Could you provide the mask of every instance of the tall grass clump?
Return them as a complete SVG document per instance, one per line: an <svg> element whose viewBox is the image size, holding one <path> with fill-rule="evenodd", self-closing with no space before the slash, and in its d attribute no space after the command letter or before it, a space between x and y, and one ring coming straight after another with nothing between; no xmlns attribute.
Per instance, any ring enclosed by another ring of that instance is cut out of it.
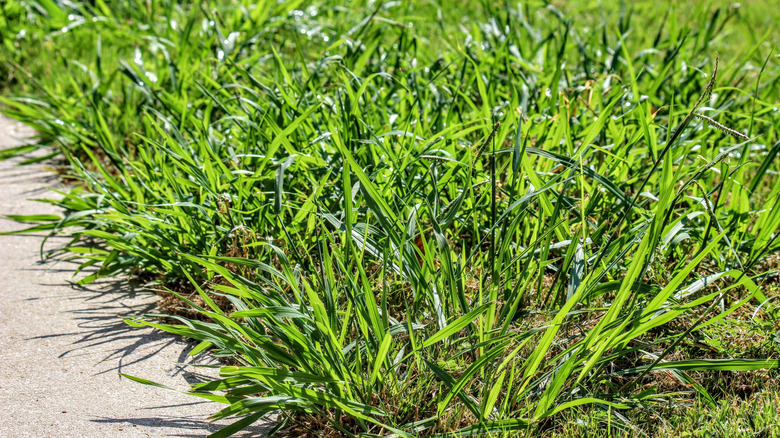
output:
<svg viewBox="0 0 780 438"><path fill-rule="evenodd" d="M545 2L470 5L464 2L359 2L217 1L195 4L172 1L69 2L13 1L4 5L3 43L16 40L19 56L4 60L24 96L1 98L5 113L36 128L65 164L61 173L74 184L50 202L63 208L62 216L13 217L37 229L73 236L63 251L83 260L82 285L104 276L138 275L176 303L168 313L127 318L128 325L153 327L199 341L191 355L207 350L227 361L218 379L194 385L189 394L224 404L213 418L237 417L237 421L214 436L229 436L272 412L281 412L277 429L296 434L464 436L522 430L555 434L576 420L609 427L611 432L648 433L654 410L691 399L711 410L719 403L707 376L715 372L777 370L777 352L745 357L712 347L706 355L686 347L696 338L749 308L768 319L778 251L778 68L772 24L748 19L733 7L652 9L583 3L561 10ZM742 28L752 29L749 41L733 36ZM30 148L2 151L2 157L26 153ZM155 376L126 376L149 385Z"/></svg>

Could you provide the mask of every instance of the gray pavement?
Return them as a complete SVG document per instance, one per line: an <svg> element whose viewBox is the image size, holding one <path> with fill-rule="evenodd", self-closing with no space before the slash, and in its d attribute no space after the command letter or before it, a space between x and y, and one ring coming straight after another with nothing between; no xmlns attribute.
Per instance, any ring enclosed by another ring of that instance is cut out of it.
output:
<svg viewBox="0 0 780 438"><path fill-rule="evenodd" d="M193 362L186 354L193 345L176 337L147 328L133 328L122 323L121 316L138 315L155 310L156 297L148 292L137 290L126 280L105 281L83 288L70 285L77 264L65 260L40 262L41 235L0 236L0 437L201 437L219 429L218 425L209 423L206 418L224 406L178 393L142 385L119 376L120 372L144 378L185 390L201 370L179 364ZM18 166L19 158L0 162L0 214L48 214L57 212L51 205L27 200L54 196L45 187L58 185L60 180L42 164ZM19 124L0 117L0 149L22 144L33 133ZM1 217L0 231L18 230L22 225ZM67 238L52 238L45 247L51 249L67 243ZM238 436L264 435L261 425ZM209 363L209 358L200 356L198 363Z"/></svg>

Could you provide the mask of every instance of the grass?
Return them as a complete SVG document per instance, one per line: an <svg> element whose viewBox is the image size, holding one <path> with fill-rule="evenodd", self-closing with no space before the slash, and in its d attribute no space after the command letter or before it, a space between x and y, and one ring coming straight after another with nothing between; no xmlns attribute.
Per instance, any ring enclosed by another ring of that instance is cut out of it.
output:
<svg viewBox="0 0 780 438"><path fill-rule="evenodd" d="M127 318L128 325L154 327L198 341L191 354L208 350L226 360L220 379L196 385L189 394L223 404L213 418L236 417L236 423L213 436L228 436L271 412L282 412L279 433L356 435L674 435L694 429L701 436L754 432L775 437L778 356L776 284L780 218L778 79L776 8L760 0L737 5L679 2L663 8L654 4L507 2L381 2L211 1L196 6L176 1L63 2L10 0L2 5L3 112L36 128L73 188L48 201L63 208L62 216L12 217L36 230L71 235L72 243L62 250L98 269L78 279L83 285L104 276L136 275L174 301L171 312ZM2 152L0 159L30 151L21 148ZM155 376L125 376L148 385Z"/></svg>

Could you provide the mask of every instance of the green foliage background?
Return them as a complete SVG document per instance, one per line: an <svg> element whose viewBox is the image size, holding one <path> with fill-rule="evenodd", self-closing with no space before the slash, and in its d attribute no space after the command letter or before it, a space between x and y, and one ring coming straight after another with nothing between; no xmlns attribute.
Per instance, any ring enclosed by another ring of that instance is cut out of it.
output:
<svg viewBox="0 0 780 438"><path fill-rule="evenodd" d="M200 341L193 354L208 349L230 361L217 381L196 385L191 394L226 405L214 418L238 416L237 424L214 436L229 435L273 411L284 411L280 426L329 427L341 434L468 435L510 431L555 432L585 418L619 432L641 433L659 427L645 415L668 402L692 397L711 411L719 404L700 372L774 370L779 366L775 349L745 358L712 341L713 354L686 354L684 344L751 308L766 331L776 331L770 284L775 281L778 243L778 99L777 10L767 3L609 2L317 1L116 1L73 2L11 0L3 3L0 29L3 112L36 128L73 188L49 201L63 208L63 216L14 217L36 229L73 236L65 251L84 259L82 285L104 276L137 274L187 307L163 322L152 315L127 320L130 325L148 325ZM678 386L667 389L653 378L660 373L671 376ZM0 159L27 153L37 145L0 152Z"/></svg>

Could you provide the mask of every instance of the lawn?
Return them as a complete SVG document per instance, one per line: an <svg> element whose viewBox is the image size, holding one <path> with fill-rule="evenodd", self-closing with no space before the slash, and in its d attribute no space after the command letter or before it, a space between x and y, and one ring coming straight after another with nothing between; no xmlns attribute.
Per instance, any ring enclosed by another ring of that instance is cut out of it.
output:
<svg viewBox="0 0 780 438"><path fill-rule="evenodd" d="M214 418L235 417L236 423L213 436L227 436L276 411L280 436L401 436L780 436L780 304L777 282L780 257L780 71L778 9L771 0L736 3L687 1L647 2L334 1L6 0L0 7L0 83L2 112L39 130L41 144L0 152L0 159L46 148L48 159L71 188L48 201L62 208L63 215L12 217L32 230L73 237L63 252L81 260L80 285L108 276L135 276L161 295L161 313L126 319L129 325L154 327L194 340L193 355L207 350L224 360L219 379L195 385L188 394L214 401ZM152 385L155 375L125 377Z"/></svg>

